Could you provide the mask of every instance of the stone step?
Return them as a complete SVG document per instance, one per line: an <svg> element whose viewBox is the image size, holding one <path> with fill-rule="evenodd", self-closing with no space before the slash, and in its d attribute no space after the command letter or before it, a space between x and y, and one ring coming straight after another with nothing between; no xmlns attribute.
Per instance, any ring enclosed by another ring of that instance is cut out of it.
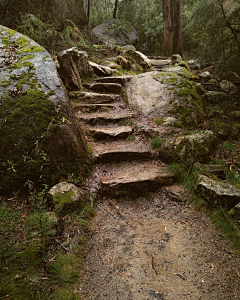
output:
<svg viewBox="0 0 240 300"><path fill-rule="evenodd" d="M149 148L149 147L142 143L138 143L125 141L119 141L117 142L113 142L102 144L95 144L93 148L93 159L96 161L107 162L111 162L115 161L115 162L135 160L144 159L148 159L152 157L153 153Z"/></svg>
<svg viewBox="0 0 240 300"><path fill-rule="evenodd" d="M133 132L133 128L129 126L119 126L117 127L103 127L99 128L93 127L86 127L87 131L91 133L93 137L100 140L101 139L122 139L126 138Z"/></svg>
<svg viewBox="0 0 240 300"><path fill-rule="evenodd" d="M119 108L123 108L126 106L122 105L119 105L110 103L98 104L90 104L86 103L72 102L72 104L77 112L79 109L80 111L85 112L93 112L101 110L102 111L108 111L109 109L113 109L119 107Z"/></svg>
<svg viewBox="0 0 240 300"><path fill-rule="evenodd" d="M76 115L81 121L84 121L91 124L102 123L111 122L115 122L123 120L125 120L136 117L137 115L137 113L133 112L124 111L122 112L117 112L119 113L113 112L109 112L91 113L87 113L77 112Z"/></svg>
<svg viewBox="0 0 240 300"><path fill-rule="evenodd" d="M171 60L169 59L164 59L166 60L162 59L150 59L151 65L154 67L163 67L171 65Z"/></svg>
<svg viewBox="0 0 240 300"><path fill-rule="evenodd" d="M105 103L113 102L118 100L119 99L119 95L115 94L105 94L89 92L75 91L73 91L69 93L69 96L71 100L78 101L82 103L94 104Z"/></svg>
<svg viewBox="0 0 240 300"><path fill-rule="evenodd" d="M109 93L118 94L122 92L122 85L118 83L104 83L98 82L100 83L95 83L90 85L89 88L91 91L99 93Z"/></svg>
<svg viewBox="0 0 240 300"><path fill-rule="evenodd" d="M174 179L173 175L169 172L165 166L160 166L154 165L148 162L143 163L142 162L138 163L130 164L122 168L116 169L116 167L111 168L110 166L108 169L108 175L100 177L101 190L104 194L108 193L121 196L128 195L133 197L147 191L152 191L158 189L162 186L172 185L174 183Z"/></svg>
<svg viewBox="0 0 240 300"><path fill-rule="evenodd" d="M117 83L123 85L121 86L125 86L127 82L129 82L132 78L134 76L111 76L113 77L109 77L99 78L95 79L95 82L108 83Z"/></svg>

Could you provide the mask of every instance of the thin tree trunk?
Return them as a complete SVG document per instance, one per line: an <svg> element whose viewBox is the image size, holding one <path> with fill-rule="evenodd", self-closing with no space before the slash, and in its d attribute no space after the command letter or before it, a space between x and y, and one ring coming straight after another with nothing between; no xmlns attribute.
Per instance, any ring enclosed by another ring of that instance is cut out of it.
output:
<svg viewBox="0 0 240 300"><path fill-rule="evenodd" d="M163 16L164 41L164 53L166 56L170 56L174 54L178 54L183 55L182 31L182 17L181 0L162 0Z"/></svg>
<svg viewBox="0 0 240 300"><path fill-rule="evenodd" d="M113 19L117 18L116 17L118 5L118 0L115 0L115 3L113 15Z"/></svg>

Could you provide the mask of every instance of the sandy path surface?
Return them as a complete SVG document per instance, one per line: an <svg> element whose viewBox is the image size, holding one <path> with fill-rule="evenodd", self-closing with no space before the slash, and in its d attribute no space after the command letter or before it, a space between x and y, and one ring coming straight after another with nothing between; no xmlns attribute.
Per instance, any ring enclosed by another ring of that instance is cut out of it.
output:
<svg viewBox="0 0 240 300"><path fill-rule="evenodd" d="M83 273L84 279L81 286L81 295L83 299L114 300L147 300L153 299L176 300L188 299L195 300L199 299L210 300L227 300L240 299L240 260L231 248L228 241L222 239L220 232L214 229L208 217L202 212L197 211L187 202L183 203L173 202L161 193L151 195L146 198L116 200L112 199L103 199L97 204L96 215L90 229L90 240L87 251L85 267Z"/></svg>

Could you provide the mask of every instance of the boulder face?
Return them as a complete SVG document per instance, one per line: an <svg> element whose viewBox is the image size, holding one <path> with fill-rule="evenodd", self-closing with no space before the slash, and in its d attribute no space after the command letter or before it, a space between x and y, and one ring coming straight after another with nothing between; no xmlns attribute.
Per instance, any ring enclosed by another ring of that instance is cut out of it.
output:
<svg viewBox="0 0 240 300"><path fill-rule="evenodd" d="M104 23L97 26L92 30L92 34L103 42L107 44L114 44L122 46L131 45L133 45L137 43L139 39L136 31L133 26L126 22L120 21L116 19L109 19L104 22Z"/></svg>
<svg viewBox="0 0 240 300"><path fill-rule="evenodd" d="M76 124L69 99L65 90L58 76L57 71L49 53L31 39L5 27L0 26L0 65L1 69L0 76L0 149L1 153L0 164L0 168L2 172L6 173L11 169L9 165L14 166L15 174L21 182L21 178L35 178L44 174L52 183L73 173L77 174L81 173L87 157L86 147L81 132ZM67 132L68 137L66 139L59 135L59 133ZM0 181L0 185L3 189L8 182L4 183L4 179ZM59 156L55 149L59 150L64 149ZM54 141L54 147L49 147L51 141ZM45 143L48 139L49 143Z"/></svg>
<svg viewBox="0 0 240 300"><path fill-rule="evenodd" d="M174 117L184 125L191 126L196 125L203 115L203 104L196 91L194 85L187 77L190 73L183 67L180 72L173 72L174 67L171 67L172 72L148 72L134 77L127 86L127 96L128 102L132 107L141 111L146 116L150 116L154 118L161 118ZM175 68L179 71L179 67Z"/></svg>
<svg viewBox="0 0 240 300"><path fill-rule="evenodd" d="M159 155L161 159L170 162L185 162L188 160L196 160L202 162L208 161L212 152L215 147L215 143L216 139L212 131L206 130L190 135L180 136L178 137L170 138L163 140L161 145L159 149Z"/></svg>

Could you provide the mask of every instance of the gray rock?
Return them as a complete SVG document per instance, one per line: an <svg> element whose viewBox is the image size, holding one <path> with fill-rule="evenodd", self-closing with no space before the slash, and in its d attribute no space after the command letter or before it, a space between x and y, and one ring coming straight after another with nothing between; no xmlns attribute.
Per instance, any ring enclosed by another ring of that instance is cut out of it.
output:
<svg viewBox="0 0 240 300"><path fill-rule="evenodd" d="M61 182L51 188L48 193L53 196L57 194L61 194L62 195L67 192L73 192L73 195L69 196L72 198L73 202L78 202L83 200L83 198L84 192L79 188L74 185L74 184L66 182Z"/></svg>
<svg viewBox="0 0 240 300"><path fill-rule="evenodd" d="M221 165L205 164L201 164L198 162L199 163L195 163L194 166L200 173L207 173L215 175L222 179L226 179L226 178L223 166Z"/></svg>
<svg viewBox="0 0 240 300"><path fill-rule="evenodd" d="M79 172L80 166L85 163L86 155L86 149L80 129L76 123L68 96L59 78L53 61L49 53L34 41L21 34L0 25L0 63L1 67L0 78L0 99L1 105L4 105L4 110L0 111L0 138L1 162L11 160L15 163L19 164L23 156L33 153L36 145L43 150L42 143L46 143L47 138L56 140L54 147L61 149L66 148L69 150L57 157L55 152L47 146L45 153L53 169L55 168L54 174L48 172L49 182L56 182L61 175L55 170L61 169L67 178L68 172L72 173ZM55 135L54 130L61 125L57 124L63 124L71 134L68 140L64 140L64 144ZM69 148L70 144L78 148ZM51 120L56 119L56 124ZM75 142L71 144L73 137ZM64 124L66 120L70 121ZM68 161L66 164L66 157Z"/></svg>
<svg viewBox="0 0 240 300"><path fill-rule="evenodd" d="M238 87L229 81L225 80L224 80L220 82L220 86L222 91L227 93L231 95L236 94L238 91Z"/></svg>
<svg viewBox="0 0 240 300"><path fill-rule="evenodd" d="M84 79L89 79L93 77L93 70L89 63L88 56L87 52L83 51L78 51L76 47L74 47L69 49L61 51L58 55L58 59L60 67L60 73L62 78L65 85L68 89L73 90L77 88L81 89L82 87L81 80Z"/></svg>
<svg viewBox="0 0 240 300"><path fill-rule="evenodd" d="M205 93L206 98L209 103L215 104L223 102L228 102L231 98L231 96L223 92L213 91L209 91Z"/></svg>
<svg viewBox="0 0 240 300"><path fill-rule="evenodd" d="M106 66L100 65L90 61L90 65L93 69L95 74L99 76L111 76L113 72L111 68Z"/></svg>
<svg viewBox="0 0 240 300"><path fill-rule="evenodd" d="M172 72L159 72L149 72L132 77L134 78L127 84L127 93L128 103L134 108L142 112L146 116L150 116L154 118L160 118L173 117L185 124L196 124L201 118L203 114L202 103L196 92L193 84L185 78Z"/></svg>
<svg viewBox="0 0 240 300"><path fill-rule="evenodd" d="M199 62L193 59L189 60L186 61L191 70L196 70L201 68L201 66Z"/></svg>
<svg viewBox="0 0 240 300"><path fill-rule="evenodd" d="M235 186L230 184L230 183L212 179L204 175L200 174L199 174L197 182L197 190L201 195L204 199L206 199L212 204L220 204L224 206L231 207L235 205L239 202L240 196L240 190L235 187Z"/></svg>
<svg viewBox="0 0 240 300"><path fill-rule="evenodd" d="M120 67L121 65L123 69L130 70L132 66L131 62L127 60L127 59L122 56L118 55L120 56L117 56L115 62L116 60L116 63L120 65Z"/></svg>
<svg viewBox="0 0 240 300"><path fill-rule="evenodd" d="M173 200L179 202L184 202L186 201L186 197L184 189L181 186L177 185L172 185L165 187L165 190L168 196Z"/></svg>
<svg viewBox="0 0 240 300"><path fill-rule="evenodd" d="M162 68L168 66L172 65L171 64L171 60L169 59L150 59L150 62L153 67Z"/></svg>
<svg viewBox="0 0 240 300"><path fill-rule="evenodd" d="M207 71L203 72L202 72L198 75L200 79L200 80L204 82L210 80L212 78L211 74Z"/></svg>
<svg viewBox="0 0 240 300"><path fill-rule="evenodd" d="M133 45L137 43L139 39L136 31L133 26L126 22L117 20L118 19L107 19L103 24L99 25L92 30L92 34L103 42L107 44L120 45L124 46L129 45Z"/></svg>
<svg viewBox="0 0 240 300"><path fill-rule="evenodd" d="M177 54L173 54L171 57L171 60L172 64L178 63L182 62L182 58L181 55Z"/></svg>
<svg viewBox="0 0 240 300"><path fill-rule="evenodd" d="M144 70L148 69L151 65L151 61L147 58L148 57L139 51L128 50L126 53L128 55L134 58L134 59L137 63L138 64L142 67L143 67Z"/></svg>
<svg viewBox="0 0 240 300"><path fill-rule="evenodd" d="M121 121L119 120L124 120L136 117L138 115L134 112L130 112L124 111L122 112L111 112L93 113L84 113L78 112L77 115L80 120L83 121L90 123L112 122Z"/></svg>

